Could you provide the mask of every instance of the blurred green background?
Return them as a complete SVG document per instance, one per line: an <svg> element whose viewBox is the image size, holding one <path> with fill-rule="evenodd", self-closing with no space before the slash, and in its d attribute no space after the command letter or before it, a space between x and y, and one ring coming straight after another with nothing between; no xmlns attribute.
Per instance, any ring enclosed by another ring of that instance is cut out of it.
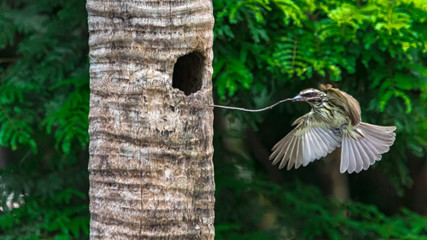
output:
<svg viewBox="0 0 427 240"><path fill-rule="evenodd" d="M215 29L214 54L214 98L216 103L249 108L260 108L296 94L302 89L328 82L354 96L361 104L363 121L381 125L397 125L397 139L389 153L367 171L350 175L340 175L338 183L332 176L335 171L326 160L317 161L302 169L287 171L271 167L268 161L269 149L290 130L292 121L309 110L309 106L299 103L284 103L270 111L255 113L215 110L215 125L216 233L216 239L427 239L427 54L427 4L425 0L322 1L306 0L214 0ZM0 239L88 239L88 234L88 124L89 76L87 15L84 0L5 0L0 3L0 147ZM336 195L331 187L339 184L348 192L347 199Z"/></svg>

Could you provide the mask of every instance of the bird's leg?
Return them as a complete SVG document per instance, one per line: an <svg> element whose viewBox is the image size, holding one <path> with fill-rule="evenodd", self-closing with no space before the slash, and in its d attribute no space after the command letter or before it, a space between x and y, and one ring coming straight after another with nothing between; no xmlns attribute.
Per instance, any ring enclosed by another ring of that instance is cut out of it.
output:
<svg viewBox="0 0 427 240"><path fill-rule="evenodd" d="M340 128L332 128L332 133L333 131L334 135L339 136L342 134L340 130Z"/></svg>
<svg viewBox="0 0 427 240"><path fill-rule="evenodd" d="M333 133L337 136L342 136L343 132L344 125L345 126L349 125L345 123L343 124L338 128L334 128L332 129Z"/></svg>

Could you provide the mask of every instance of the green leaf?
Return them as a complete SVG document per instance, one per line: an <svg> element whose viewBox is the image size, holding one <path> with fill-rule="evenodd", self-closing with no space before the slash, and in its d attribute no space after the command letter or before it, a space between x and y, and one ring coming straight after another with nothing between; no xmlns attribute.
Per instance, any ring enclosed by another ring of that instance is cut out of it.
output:
<svg viewBox="0 0 427 240"><path fill-rule="evenodd" d="M398 90L395 90L394 93L394 95L401 98L404 102L406 106L406 112L407 114L411 113L412 109L412 105L411 100L407 94L402 91Z"/></svg>
<svg viewBox="0 0 427 240"><path fill-rule="evenodd" d="M382 111L383 112L388 102L393 95L395 93L392 91L387 91L386 93L381 96L380 97L380 111Z"/></svg>

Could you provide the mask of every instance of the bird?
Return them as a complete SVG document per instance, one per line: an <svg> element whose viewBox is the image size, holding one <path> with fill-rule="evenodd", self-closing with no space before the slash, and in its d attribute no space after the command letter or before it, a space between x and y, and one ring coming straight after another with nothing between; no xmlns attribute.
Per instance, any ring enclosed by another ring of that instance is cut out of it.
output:
<svg viewBox="0 0 427 240"><path fill-rule="evenodd" d="M366 123L361 121L361 109L358 101L347 93L336 88L333 88L331 84L320 84L319 89L310 88L303 90L291 100L295 102L308 102L311 106L311 111L295 120L292 126L297 125L272 148L272 152L269 159L273 161L272 164L275 165L280 162L279 169L284 168L287 164L287 171L294 167L307 166L309 163L326 156L335 150L340 151L340 173L358 173L362 170L366 170L377 161L381 160L383 154L389 151L395 140L396 134L395 135L396 126L382 126Z"/></svg>

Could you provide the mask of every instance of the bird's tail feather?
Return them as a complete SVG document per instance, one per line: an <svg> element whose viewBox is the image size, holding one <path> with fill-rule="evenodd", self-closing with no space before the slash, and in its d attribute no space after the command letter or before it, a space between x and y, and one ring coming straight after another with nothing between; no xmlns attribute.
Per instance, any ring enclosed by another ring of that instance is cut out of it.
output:
<svg viewBox="0 0 427 240"><path fill-rule="evenodd" d="M381 160L383 153L388 152L395 139L395 134L396 126L381 126L360 122L356 129L361 135L360 137L356 138L349 136L343 136L342 143L340 172L343 173L346 171L350 173L354 172L359 173L362 169L365 170L376 161Z"/></svg>

